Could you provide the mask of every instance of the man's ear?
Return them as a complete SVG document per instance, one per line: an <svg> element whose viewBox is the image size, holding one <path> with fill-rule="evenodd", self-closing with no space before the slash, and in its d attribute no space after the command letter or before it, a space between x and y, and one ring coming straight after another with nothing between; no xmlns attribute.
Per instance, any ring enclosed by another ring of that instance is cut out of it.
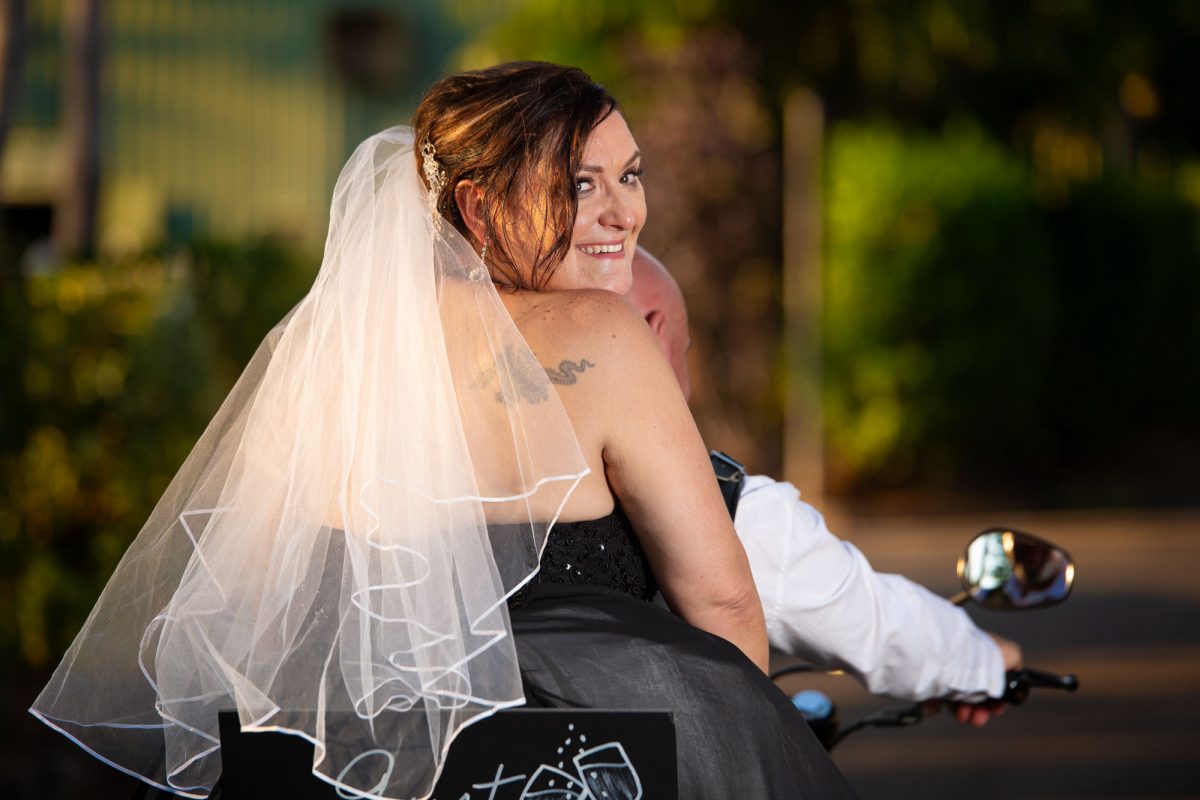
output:
<svg viewBox="0 0 1200 800"><path fill-rule="evenodd" d="M645 320L657 337L662 341L666 320L666 314L660 309L654 309L647 313Z"/></svg>
<svg viewBox="0 0 1200 800"><path fill-rule="evenodd" d="M477 244L485 241L486 235L486 224L484 220L483 203L483 193L473 182L467 179L462 179L456 185L454 191L455 202L466 225Z"/></svg>

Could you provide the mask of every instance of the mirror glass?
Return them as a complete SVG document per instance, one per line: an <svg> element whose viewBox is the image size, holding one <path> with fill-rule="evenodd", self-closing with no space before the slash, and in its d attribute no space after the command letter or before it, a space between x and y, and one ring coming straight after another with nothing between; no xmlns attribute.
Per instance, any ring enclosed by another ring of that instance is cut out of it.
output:
<svg viewBox="0 0 1200 800"><path fill-rule="evenodd" d="M1030 534L1008 529L996 529L983 532L972 540L958 563L958 576L965 592L974 602L990 608L1034 608L1062 602L1070 593L1074 577L1074 563L1066 551Z"/></svg>

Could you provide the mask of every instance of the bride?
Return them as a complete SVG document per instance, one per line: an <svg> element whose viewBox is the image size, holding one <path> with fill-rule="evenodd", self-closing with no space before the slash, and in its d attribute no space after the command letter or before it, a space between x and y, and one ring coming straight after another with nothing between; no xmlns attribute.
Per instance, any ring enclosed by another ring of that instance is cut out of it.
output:
<svg viewBox="0 0 1200 800"><path fill-rule="evenodd" d="M445 78L428 91L409 128L388 129L360 145L338 179L322 268L310 293L268 336L121 562L65 659L31 709L38 717L115 767L183 796L206 797L220 773L216 713L236 708L244 731L283 730L314 742L314 774L354 797L428 797L455 733L498 709L518 705L670 709L676 724L681 797L853 797L801 718L764 674L768 648L758 595L679 386L648 326L614 293L628 290L635 244L646 217L640 152L612 97L578 69L518 62ZM674 615L647 602L660 589Z"/></svg>

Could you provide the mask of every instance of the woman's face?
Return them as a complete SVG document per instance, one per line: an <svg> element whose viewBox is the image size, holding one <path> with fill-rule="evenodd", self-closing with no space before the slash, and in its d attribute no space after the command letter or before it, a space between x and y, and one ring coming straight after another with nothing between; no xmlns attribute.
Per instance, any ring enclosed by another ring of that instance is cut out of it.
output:
<svg viewBox="0 0 1200 800"><path fill-rule="evenodd" d="M595 128L586 144L579 172L575 175L578 210L573 228L570 251L545 286L545 290L604 289L624 295L632 284L631 267L638 236L645 222L647 210L641 178L641 155L622 115L615 111Z"/></svg>

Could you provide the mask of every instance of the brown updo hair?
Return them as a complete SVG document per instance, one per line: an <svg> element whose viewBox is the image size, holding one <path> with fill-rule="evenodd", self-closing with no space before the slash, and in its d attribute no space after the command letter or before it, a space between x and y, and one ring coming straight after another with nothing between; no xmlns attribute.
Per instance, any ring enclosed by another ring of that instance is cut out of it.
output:
<svg viewBox="0 0 1200 800"><path fill-rule="evenodd" d="M464 179L472 181L483 193L483 214L490 264L514 287L540 289L567 255L578 206L575 179L587 140L594 128L616 109L616 100L581 69L540 62L513 62L445 77L429 88L412 118L418 172L421 176L421 147L429 141L447 178L437 200L437 209L469 242L480 245L467 226L455 199L455 186ZM509 235L515 229L536 243L533 260L523 271L512 258Z"/></svg>

